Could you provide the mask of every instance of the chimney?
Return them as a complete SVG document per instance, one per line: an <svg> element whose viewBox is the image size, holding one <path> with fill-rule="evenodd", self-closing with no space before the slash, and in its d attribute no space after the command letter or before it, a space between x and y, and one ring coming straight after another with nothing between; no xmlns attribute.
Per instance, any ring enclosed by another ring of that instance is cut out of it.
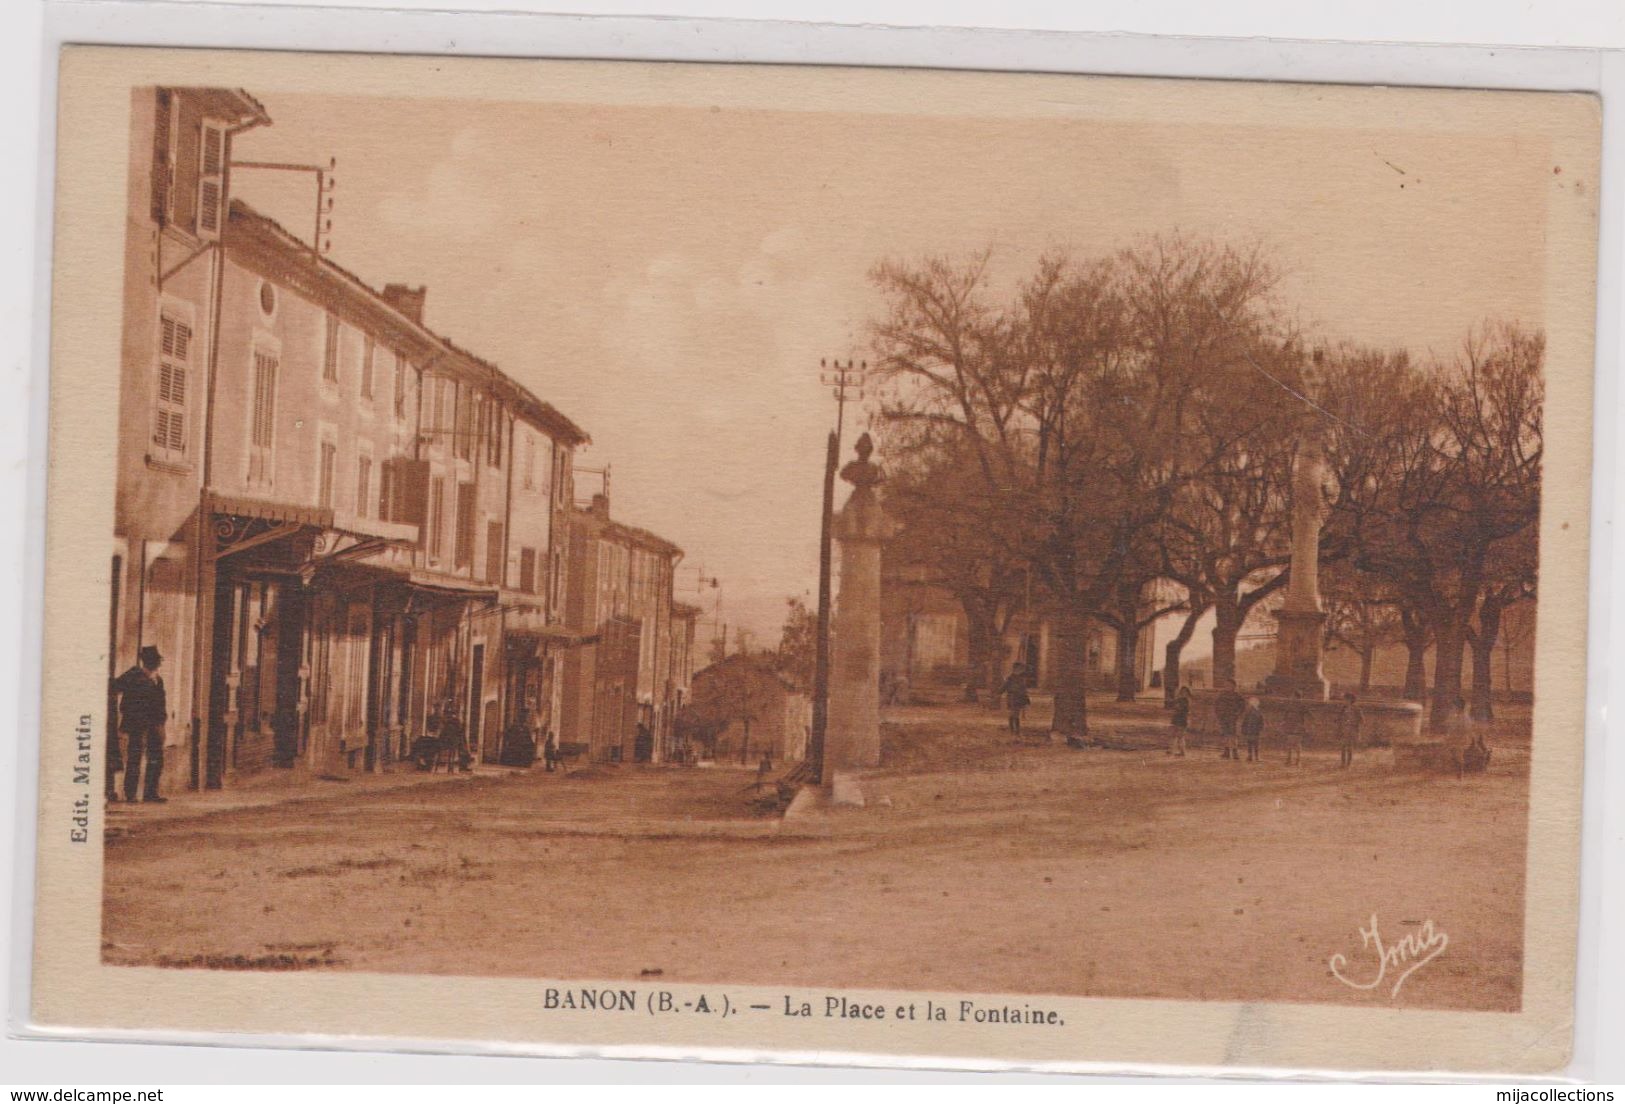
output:
<svg viewBox="0 0 1625 1104"><path fill-rule="evenodd" d="M422 325L426 286L413 287L405 284L391 284L385 286L381 295L385 302L418 325Z"/></svg>
<svg viewBox="0 0 1625 1104"><path fill-rule="evenodd" d="M609 517L609 500L605 494L600 493L592 495L590 511L594 516L607 521Z"/></svg>

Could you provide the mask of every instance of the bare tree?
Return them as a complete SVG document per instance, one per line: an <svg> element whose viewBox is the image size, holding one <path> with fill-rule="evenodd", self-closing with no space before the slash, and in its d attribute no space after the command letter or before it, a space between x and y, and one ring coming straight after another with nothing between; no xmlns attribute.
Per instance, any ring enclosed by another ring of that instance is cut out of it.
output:
<svg viewBox="0 0 1625 1104"><path fill-rule="evenodd" d="M1494 650L1502 632L1507 611L1521 603L1533 600L1536 594L1538 545L1536 527L1531 525L1514 537L1501 543L1492 550L1486 575L1488 579L1475 618L1467 628L1467 642L1472 661L1471 693L1468 698L1471 714L1477 720L1491 720L1494 715L1492 669Z"/></svg>
<svg viewBox="0 0 1625 1104"><path fill-rule="evenodd" d="M1190 642L1201 619L1211 607L1212 598L1210 593L1186 584L1185 615L1177 632L1165 645L1163 673L1164 706L1172 708L1183 678L1181 665L1183 650Z"/></svg>
<svg viewBox="0 0 1625 1104"><path fill-rule="evenodd" d="M766 717L777 701L781 687L776 686L779 677L766 659L737 654L721 661L696 674L693 681L693 700L684 708L682 720L684 725L697 733L713 755L718 738L734 721L741 724L741 762L748 755L752 724Z"/></svg>
<svg viewBox="0 0 1625 1104"><path fill-rule="evenodd" d="M1486 587L1498 585L1498 544L1518 537L1538 520L1544 338L1507 324L1476 329L1464 342L1460 356L1424 375L1397 361L1365 365L1368 379L1347 371L1339 375L1345 396L1380 392L1380 401L1365 406L1363 421L1349 421L1366 440L1343 456L1338 490L1342 518L1357 545L1356 566L1395 587L1403 604L1423 616L1435 650L1430 727L1441 729L1462 692L1463 655Z"/></svg>
<svg viewBox="0 0 1625 1104"><path fill-rule="evenodd" d="M1161 574L1147 573L1140 577L1125 571L1125 577L1108 604L1097 612L1097 620L1114 631L1116 640L1115 679L1117 701L1134 701L1141 686L1137 662L1140 635L1142 631L1163 617L1186 609L1188 600L1184 594L1173 598L1157 592L1154 585Z"/></svg>
<svg viewBox="0 0 1625 1104"><path fill-rule="evenodd" d="M981 502L979 473L935 434L905 423L891 426L886 442L896 460L888 480L886 501L889 515L901 528L886 550L887 557L924 571L926 581L947 591L960 605L966 617L969 673L964 699L975 702L996 690L1003 653L1001 642L1015 616L1026 608L1027 573L1019 553L989 521L990 510Z"/></svg>
<svg viewBox="0 0 1625 1104"><path fill-rule="evenodd" d="M1280 411L1256 408L1197 432L1200 414L1233 390L1233 381L1258 355L1261 336L1273 328L1264 309L1274 276L1258 254L1179 237L1154 239L1106 259L1082 262L1048 256L1003 311L989 306L985 255L959 266L937 259L913 267L883 263L873 274L889 309L871 329L882 373L903 385L884 410L886 420L950 435L962 445L972 476L964 497L986 526L1020 551L1050 613L1056 671L1055 730L1075 741L1087 736L1085 681L1090 624L1107 616L1125 589L1148 578L1147 564L1159 564L1165 521L1181 493Z"/></svg>
<svg viewBox="0 0 1625 1104"><path fill-rule="evenodd" d="M1403 637L1401 609L1397 596L1380 578L1361 573L1349 563L1335 564L1322 578L1327 617L1323 630L1327 645L1342 645L1356 654L1360 661L1359 689L1362 693L1370 691L1375 657L1380 648L1399 642Z"/></svg>

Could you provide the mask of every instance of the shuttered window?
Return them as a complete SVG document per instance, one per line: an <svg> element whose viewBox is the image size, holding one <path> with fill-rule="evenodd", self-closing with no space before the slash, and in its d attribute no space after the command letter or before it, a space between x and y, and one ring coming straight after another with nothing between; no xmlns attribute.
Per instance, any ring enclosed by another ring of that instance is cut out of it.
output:
<svg viewBox="0 0 1625 1104"><path fill-rule="evenodd" d="M503 449L502 426L502 409L493 398L487 401L485 408L486 414L486 455L488 466L501 467Z"/></svg>
<svg viewBox="0 0 1625 1104"><path fill-rule="evenodd" d="M152 194L151 211L153 221L160 225L167 223L170 215L170 198L172 179L171 154L171 140L172 104L170 93L165 89L157 89L155 94L154 137L151 173Z"/></svg>
<svg viewBox="0 0 1625 1104"><path fill-rule="evenodd" d="M200 158L198 190L198 229L200 236L213 237L219 235L224 201L224 186L225 138L223 129L217 125L205 122L201 127Z"/></svg>
<svg viewBox="0 0 1625 1104"><path fill-rule="evenodd" d="M339 377L338 373L340 324L335 315L328 313L325 320L325 339L323 359L323 380L337 382Z"/></svg>
<svg viewBox="0 0 1625 1104"><path fill-rule="evenodd" d="M474 441L478 431L479 423L478 418L481 399L470 390L459 385L457 392L454 447L456 457L467 460L472 460L474 456Z"/></svg>
<svg viewBox="0 0 1625 1104"><path fill-rule="evenodd" d="M265 485L273 482L274 468L275 420L278 385L279 359L274 352L256 347L253 355L251 423L250 428L248 478L249 483Z"/></svg>
<svg viewBox="0 0 1625 1104"><path fill-rule="evenodd" d="M360 386L360 394L362 398L370 400L374 397L374 379L376 355L376 344L374 338L369 335L365 337Z"/></svg>
<svg viewBox="0 0 1625 1104"><path fill-rule="evenodd" d="M252 444L261 448L269 449L274 446L275 428L275 409L279 361L274 355L261 351L255 351L255 385Z"/></svg>
<svg viewBox="0 0 1625 1104"><path fill-rule="evenodd" d="M160 319L160 342L157 389L152 443L161 455L177 460L185 456L187 441L187 410L190 385L189 372L191 360L192 328L185 322L165 312Z"/></svg>
<svg viewBox="0 0 1625 1104"><path fill-rule="evenodd" d="M443 554L443 520L445 509L445 477L437 477L431 479L428 506L427 528L428 538L428 552L431 560L438 562Z"/></svg>
<svg viewBox="0 0 1625 1104"><path fill-rule="evenodd" d="M378 516L380 520L391 521L402 521L402 512L396 501L397 460L387 460L380 465L379 474L380 490L378 504Z"/></svg>
<svg viewBox="0 0 1625 1104"><path fill-rule="evenodd" d="M519 589L524 592L533 594L537 593L536 562L536 550L527 547L520 550L519 579Z"/></svg>
<svg viewBox="0 0 1625 1104"><path fill-rule="evenodd" d="M476 512L475 487L473 483L459 483L457 487L454 562L457 568L471 567L473 563L475 535Z"/></svg>
<svg viewBox="0 0 1625 1104"><path fill-rule="evenodd" d="M362 517L367 516L371 494L372 459L364 455L358 458L358 474L356 508L356 514Z"/></svg>
<svg viewBox="0 0 1625 1104"><path fill-rule="evenodd" d="M493 521L487 525L487 549L485 576L486 581L502 586L506 585L505 572L505 552L503 540L504 528L502 523Z"/></svg>
<svg viewBox="0 0 1625 1104"><path fill-rule="evenodd" d="M324 508L332 508L334 499L334 484L336 464L336 444L331 441L322 441L320 445L319 460L319 472L318 505Z"/></svg>
<svg viewBox="0 0 1625 1104"><path fill-rule="evenodd" d="M393 403L394 416L398 420L404 420L406 408L407 363L405 358L397 351L395 359Z"/></svg>

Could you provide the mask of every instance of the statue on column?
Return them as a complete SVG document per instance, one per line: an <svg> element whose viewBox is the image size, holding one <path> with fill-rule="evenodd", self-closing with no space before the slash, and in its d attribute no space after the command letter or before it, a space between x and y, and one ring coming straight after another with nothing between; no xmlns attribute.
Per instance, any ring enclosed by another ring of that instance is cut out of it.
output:
<svg viewBox="0 0 1625 1104"><path fill-rule="evenodd" d="M1287 595L1277 613L1276 671L1265 681L1268 693L1285 697L1300 696L1306 700L1325 701L1329 687L1322 668L1322 633L1326 617L1318 587L1318 550L1322 518L1322 486L1325 474L1322 446L1317 434L1310 431L1300 441L1293 472L1291 575Z"/></svg>

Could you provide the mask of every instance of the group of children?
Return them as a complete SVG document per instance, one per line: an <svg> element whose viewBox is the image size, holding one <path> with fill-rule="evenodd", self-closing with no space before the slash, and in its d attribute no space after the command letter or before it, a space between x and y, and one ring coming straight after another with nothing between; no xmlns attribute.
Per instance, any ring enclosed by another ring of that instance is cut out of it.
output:
<svg viewBox="0 0 1625 1104"><path fill-rule="evenodd" d="M1214 711L1222 742L1221 758L1240 761L1238 738L1246 743L1246 759L1250 762L1261 761L1260 748L1266 720L1258 697L1243 698L1237 691L1233 682L1228 682L1215 698ZM1283 706L1276 728L1285 744L1287 765L1300 765L1302 750L1308 728L1308 709L1299 692ZM1340 768L1351 767L1363 718L1352 692L1342 698L1335 722L1335 736L1340 752ZM1178 757L1185 754L1191 699L1189 687L1181 687L1175 698L1171 719L1174 735L1167 752Z"/></svg>

